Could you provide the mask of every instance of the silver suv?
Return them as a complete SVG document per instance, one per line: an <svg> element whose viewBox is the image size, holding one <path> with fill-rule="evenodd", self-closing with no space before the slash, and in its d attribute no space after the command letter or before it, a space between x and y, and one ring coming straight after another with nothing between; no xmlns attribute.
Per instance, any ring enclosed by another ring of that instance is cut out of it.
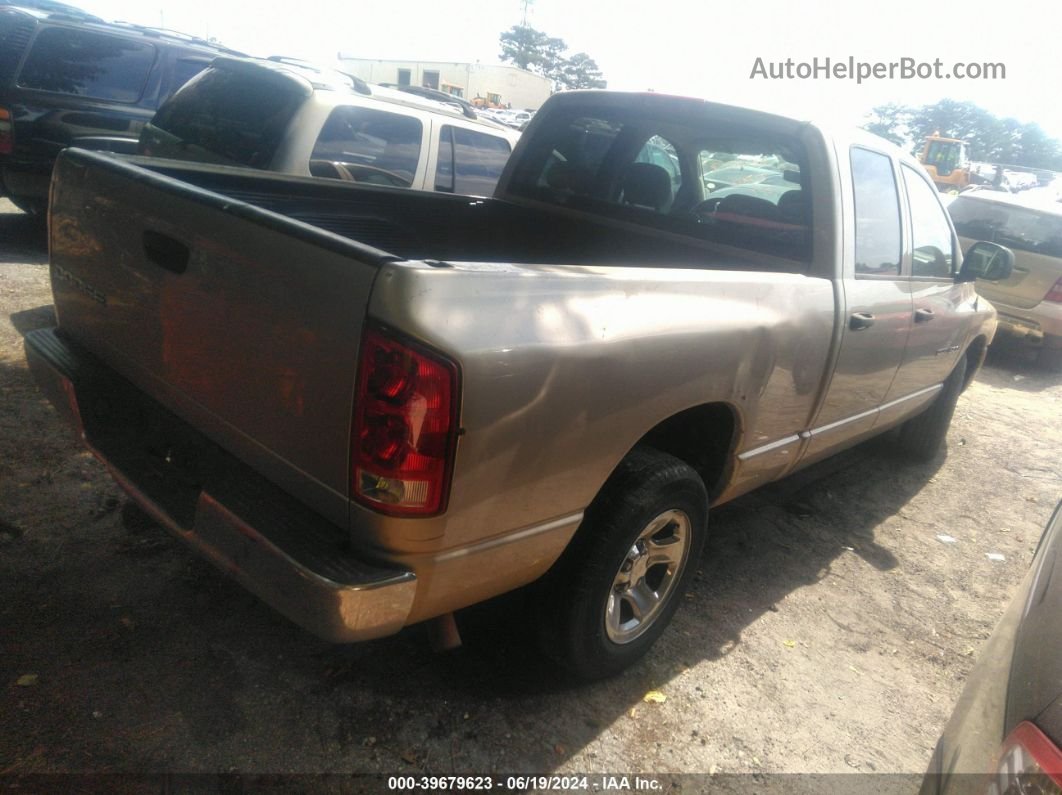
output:
<svg viewBox="0 0 1062 795"><path fill-rule="evenodd" d="M479 120L471 110L391 88L370 85L346 75L318 70L286 61L220 58L165 103L141 134L138 152L142 155L252 167L293 174L384 186L490 196L519 134L499 124Z"/></svg>

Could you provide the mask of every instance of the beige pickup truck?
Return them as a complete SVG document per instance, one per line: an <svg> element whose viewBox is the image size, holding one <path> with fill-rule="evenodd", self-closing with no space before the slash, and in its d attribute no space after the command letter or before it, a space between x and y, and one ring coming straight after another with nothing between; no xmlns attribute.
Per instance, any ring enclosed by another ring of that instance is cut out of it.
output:
<svg viewBox="0 0 1062 795"><path fill-rule="evenodd" d="M709 508L890 428L913 457L933 457L945 436L957 397L976 372L995 331L995 312L973 289L976 277L1004 278L1014 259L1005 247L979 242L964 257L936 191L917 162L880 139L860 133L834 135L813 124L692 99L652 94L566 92L549 99L523 135L491 199L432 194L204 165L69 151L59 160L52 187L49 248L58 326L27 335L27 356L42 389L129 494L174 533L293 621L337 643L376 638L423 620L452 629L452 612L533 582L544 650L582 678L612 675L643 656L676 611L704 546Z"/></svg>

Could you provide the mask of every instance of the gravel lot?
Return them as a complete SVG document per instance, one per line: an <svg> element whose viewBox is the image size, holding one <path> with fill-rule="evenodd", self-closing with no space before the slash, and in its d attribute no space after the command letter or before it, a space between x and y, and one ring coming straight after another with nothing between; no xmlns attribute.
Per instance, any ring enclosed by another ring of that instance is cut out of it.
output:
<svg viewBox="0 0 1062 795"><path fill-rule="evenodd" d="M959 403L945 455L929 465L907 465L878 440L717 510L697 581L673 625L645 663L609 682L580 687L562 679L529 651L513 598L461 616L467 645L452 653L434 654L419 626L384 640L348 647L330 646L294 627L184 548L127 502L101 465L79 447L32 385L21 349L22 334L53 322L43 235L9 204L0 201L0 753L0 775L57 773L222 774L199 785L230 792L234 774L648 774L665 791L741 791L783 780L795 792L801 779L778 779L769 774L872 774L847 789L914 790L920 774L978 652L1024 572L1041 530L1062 492L1062 375L1045 373L1019 350L993 350L987 366ZM340 790L386 789L385 779L305 779ZM137 789L139 780L119 777L107 787ZM662 703L646 702L649 690L664 694Z"/></svg>

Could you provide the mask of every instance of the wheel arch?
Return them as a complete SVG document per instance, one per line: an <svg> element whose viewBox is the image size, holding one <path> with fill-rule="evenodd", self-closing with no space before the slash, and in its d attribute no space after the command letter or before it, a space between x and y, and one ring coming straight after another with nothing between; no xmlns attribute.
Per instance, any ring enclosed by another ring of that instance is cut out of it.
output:
<svg viewBox="0 0 1062 795"><path fill-rule="evenodd" d="M987 338L983 335L976 336L967 348L965 353L966 361L966 370L962 387L962 391L966 389L974 379L979 371L985 360L987 354L988 344Z"/></svg>
<svg viewBox="0 0 1062 795"><path fill-rule="evenodd" d="M722 402L713 402L690 407L661 421L638 440L635 446L648 446L674 456L691 466L702 478L711 501L723 492L732 470L740 426L740 416L733 406Z"/></svg>

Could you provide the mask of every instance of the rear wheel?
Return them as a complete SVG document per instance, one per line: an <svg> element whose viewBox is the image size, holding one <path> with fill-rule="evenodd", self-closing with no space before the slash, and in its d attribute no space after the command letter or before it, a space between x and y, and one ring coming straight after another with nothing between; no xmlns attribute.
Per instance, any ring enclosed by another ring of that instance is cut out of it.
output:
<svg viewBox="0 0 1062 795"><path fill-rule="evenodd" d="M912 459L919 461L930 461L940 450L948 431L958 398L963 388L968 358L964 354L958 361L955 367L944 383L941 391L927 409L901 426L898 443L901 450Z"/></svg>
<svg viewBox="0 0 1062 795"><path fill-rule="evenodd" d="M623 460L589 508L572 544L541 584L538 619L544 652L580 678L590 680L611 676L630 666L646 653L671 620L692 577L705 542L708 498L701 477L683 461L654 449L638 448Z"/></svg>

